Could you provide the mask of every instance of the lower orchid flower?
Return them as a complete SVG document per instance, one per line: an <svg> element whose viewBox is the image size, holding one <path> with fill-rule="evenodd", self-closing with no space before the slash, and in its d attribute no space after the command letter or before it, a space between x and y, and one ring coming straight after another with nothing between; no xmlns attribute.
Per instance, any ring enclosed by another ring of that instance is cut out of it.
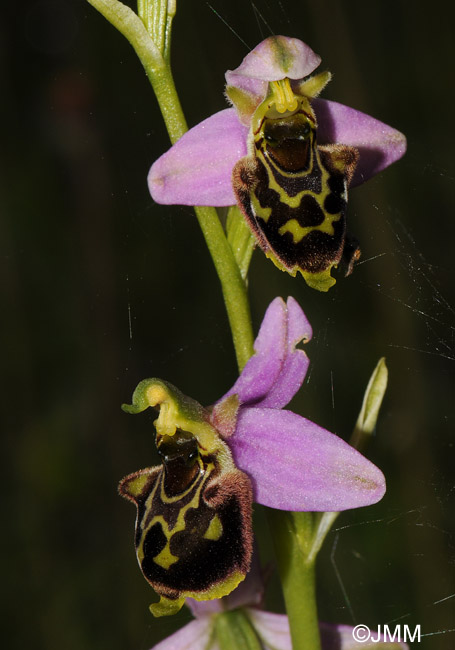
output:
<svg viewBox="0 0 455 650"><path fill-rule="evenodd" d="M230 595L218 600L207 602L198 602L188 598L186 603L195 619L173 634L156 645L150 650L220 650L224 648L252 648L264 650L292 650L292 644L288 616L262 610L263 596L263 584L256 555L253 555L254 564L246 578ZM354 630L351 626L320 623L321 650L358 650L360 646L353 635ZM362 640L362 648L369 650L386 643L387 650L409 650L406 643L388 642L383 637L376 637L370 642Z"/></svg>
<svg viewBox="0 0 455 650"><path fill-rule="evenodd" d="M237 69L226 73L226 95L235 107L216 113L189 131L151 167L148 179L151 195L158 203L169 204L228 206L237 203L258 244L279 268L295 276L298 270L310 286L325 292L336 282L330 271L344 260L348 274L360 253L355 241L346 237L345 217L348 187L360 184L401 157L406 151L406 139L400 132L365 114L338 103L316 98L332 77L326 72L310 76L320 63L320 58L307 45L295 38L275 36L266 39L250 52Z"/></svg>
<svg viewBox="0 0 455 650"><path fill-rule="evenodd" d="M269 612L254 608L248 607L231 612L230 610L217 612L198 613L195 619L176 632L153 647L152 650L220 650L227 647L226 642L222 644L218 641L218 628L222 635L228 629L237 634L237 644L239 640L239 622L245 626L249 626L256 642L251 646L263 650L292 650L292 644L288 619L286 615ZM355 628L345 625L319 623L319 629L321 640L321 650L373 650L377 647L382 647L386 650L409 650L409 646L405 643L396 641L389 641L383 636L374 636L372 640L359 642L355 640ZM231 647L236 648L241 647L234 642ZM233 620L233 613L240 621Z"/></svg>
<svg viewBox="0 0 455 650"><path fill-rule="evenodd" d="M291 297L286 303L278 297L268 307L254 346L255 351L232 388L211 408L204 408L166 382L156 379L146 379L139 384L133 395L133 404L123 408L130 413L138 413L151 406L160 410L155 422L157 447L163 461L162 465L134 473L121 480L119 492L137 505L136 537L135 541L138 560L145 577L161 597L160 603L151 605L152 614L159 615L177 612L187 596L202 601L226 596L243 580L250 566L252 541L251 518L252 500L272 508L293 511L338 511L376 503L385 493L385 480L381 471L346 442L312 422L284 408L299 389L305 377L309 362L306 352L295 347L301 341L308 342L312 335L311 327L297 302Z"/></svg>

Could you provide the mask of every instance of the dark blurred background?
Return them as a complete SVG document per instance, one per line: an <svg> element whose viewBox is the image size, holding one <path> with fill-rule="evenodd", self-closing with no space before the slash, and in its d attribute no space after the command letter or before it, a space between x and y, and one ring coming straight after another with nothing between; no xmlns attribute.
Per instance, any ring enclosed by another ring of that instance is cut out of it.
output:
<svg viewBox="0 0 455 650"><path fill-rule="evenodd" d="M129 43L84 0L26 0L3 6L0 22L1 140L0 210L3 396L2 636L5 648L146 650L191 618L186 610L174 618L153 620L147 609L154 595L137 568L133 547L134 509L116 495L117 480L131 471L156 463L151 414L132 417L119 410L142 378L155 375L169 380L205 405L214 402L232 384L237 372L219 286L191 208L154 206L146 187L147 168L169 145L150 85ZM454 516L455 506L453 224L453 31L446 3L397 0L254 0L179 0L173 36L173 59L176 83L190 126L223 107L224 70L237 67L250 48L272 32L299 37L318 52L335 77L323 96L356 107L403 131L408 137L408 153L404 159L351 193L348 219L364 253L352 276L337 283L327 296L308 289L303 280L288 278L256 251L250 273L250 293L256 329L271 298L293 294L304 308L316 332L307 350L312 362L308 380L293 405L296 410L347 439L355 422L366 383L379 357L386 356L391 380L369 457L385 471L389 490L380 505L343 514L326 542L319 564L320 617L328 622L422 625L422 650L450 650L455 647ZM266 561L272 557L264 514L257 509L258 538ZM272 577L268 607L279 611L278 581Z"/></svg>

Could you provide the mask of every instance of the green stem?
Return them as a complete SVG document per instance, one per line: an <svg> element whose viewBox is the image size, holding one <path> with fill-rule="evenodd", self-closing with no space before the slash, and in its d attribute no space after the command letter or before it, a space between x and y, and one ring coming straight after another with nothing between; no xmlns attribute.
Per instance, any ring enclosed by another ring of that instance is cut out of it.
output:
<svg viewBox="0 0 455 650"><path fill-rule="evenodd" d="M211 207L195 207L196 215L217 272L221 285L234 343L238 366L241 370L253 353L253 335L248 297L246 287L242 277L241 272L229 245L215 208ZM187 126L169 67L165 65L163 69L148 75L151 81L172 143L178 140L187 130Z"/></svg>
<svg viewBox="0 0 455 650"><path fill-rule="evenodd" d="M253 352L253 335L250 312L249 303L245 284L226 238L221 224L214 208L196 207L195 209L198 220L216 268L221 284L235 349L238 367L241 371Z"/></svg>
<svg viewBox="0 0 455 650"><path fill-rule="evenodd" d="M216 210L212 207L195 207L196 215L217 272L221 285L234 343L238 366L241 370L253 353L253 335L248 297L246 287L239 268L227 240ZM167 66L164 70L150 78L172 143L176 141L186 132L187 128L170 70Z"/></svg>
<svg viewBox="0 0 455 650"><path fill-rule="evenodd" d="M321 650L316 601L315 564L314 559L308 559L313 533L313 513L305 512L287 512L275 510L268 510L267 512L275 550L290 627L293 650Z"/></svg>
<svg viewBox="0 0 455 650"><path fill-rule="evenodd" d="M130 41L143 65L155 93L172 143L176 142L187 130L187 126L174 83L169 64L153 41L141 19L130 9L117 0L87 0L97 9ZM228 243L215 208L209 207L195 207L196 215L220 280L225 303L232 332L238 366L241 370L253 352L253 335L246 287L232 251ZM152 29L157 30L156 23L147 13L146 23L153 25ZM168 22L158 19L160 27L170 24L171 15ZM140 4L141 10L145 11L145 4Z"/></svg>
<svg viewBox="0 0 455 650"><path fill-rule="evenodd" d="M188 129L180 102L175 86L171 71L167 64L163 59L163 66L155 70L149 69L144 65L155 94L172 144L173 144L184 135Z"/></svg>

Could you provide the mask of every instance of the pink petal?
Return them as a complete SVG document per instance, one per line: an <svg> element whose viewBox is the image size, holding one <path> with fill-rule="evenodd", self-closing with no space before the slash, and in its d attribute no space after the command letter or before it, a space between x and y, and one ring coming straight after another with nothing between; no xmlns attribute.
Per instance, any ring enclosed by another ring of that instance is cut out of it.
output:
<svg viewBox="0 0 455 650"><path fill-rule="evenodd" d="M187 598L185 601L185 605L188 607L195 618L199 619L215 614L222 613L226 608L224 604L224 598L218 598L210 600L204 601L197 601L192 598Z"/></svg>
<svg viewBox="0 0 455 650"><path fill-rule="evenodd" d="M265 645L265 650L292 650L292 646L288 619L286 615L272 613L253 609L248 609L248 615L253 625L256 629L261 639Z"/></svg>
<svg viewBox="0 0 455 650"><path fill-rule="evenodd" d="M385 480L381 471L367 459L340 438L291 411L248 407L240 410L235 433L229 439L229 444L236 466L248 474L252 482L255 501L273 508L295 511L339 511L372 504L381 499L385 491Z"/></svg>
<svg viewBox="0 0 455 650"><path fill-rule="evenodd" d="M179 630L156 645L150 650L206 650L210 637L212 625L210 617L205 617L192 621ZM220 650L218 643L214 642L210 647L213 650Z"/></svg>
<svg viewBox="0 0 455 650"><path fill-rule="evenodd" d="M366 114L339 103L318 98L311 101L315 111L318 123L318 144L324 144L337 143L355 146L360 152L360 160L351 183L351 187L361 184L372 176L378 173L403 156L406 150L406 139L404 135L395 129Z"/></svg>
<svg viewBox="0 0 455 650"><path fill-rule="evenodd" d="M292 296L287 299L287 351L286 356L283 360L280 372L264 399L257 403L256 406L272 408L282 408L288 404L300 388L308 370L309 360L305 352L300 349L295 349L296 345L302 341L305 343L312 339L312 329L304 313L297 302Z"/></svg>
<svg viewBox="0 0 455 650"><path fill-rule="evenodd" d="M231 181L232 169L236 162L247 153L246 142L248 129L241 125L234 109L226 109L213 115L188 131L181 139L152 165L148 177L149 190L156 203L167 204L224 206L236 204Z"/></svg>
<svg viewBox="0 0 455 650"><path fill-rule="evenodd" d="M298 303L291 296L286 303L280 298L274 299L267 310L254 345L255 353L247 363L236 383L220 401L221 402L232 394L237 394L241 404L252 404L277 408L281 408L289 402L300 387L307 371L309 361L304 351L295 349L295 345L301 341L311 339L312 329Z"/></svg>
<svg viewBox="0 0 455 650"><path fill-rule="evenodd" d="M318 67L321 61L320 57L312 51L310 47L298 39L282 36L272 36L267 38L252 50L243 60L239 67L226 73L226 79L229 85L237 85L231 80L238 76L255 78L266 82L282 80L286 77L293 79L301 79L310 74Z"/></svg>

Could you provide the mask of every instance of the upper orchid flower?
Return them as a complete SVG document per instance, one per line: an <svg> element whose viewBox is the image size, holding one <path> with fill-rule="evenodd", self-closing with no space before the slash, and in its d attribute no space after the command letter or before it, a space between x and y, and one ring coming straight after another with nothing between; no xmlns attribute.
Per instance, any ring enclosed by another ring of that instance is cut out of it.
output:
<svg viewBox="0 0 455 650"><path fill-rule="evenodd" d="M274 35L266 39L248 54L237 69L226 73L226 95L235 107L218 112L192 129L152 166L148 179L151 195L158 203L173 204L224 206L238 204L258 244L277 266L293 275L299 270L309 285L325 292L336 282L330 271L344 259L348 274L361 253L355 243L346 238L345 215L348 188L363 182L401 157L406 149L406 138L398 131L361 112L337 103L316 98L332 77L326 72L311 76L321 60L309 47L297 39Z"/></svg>
<svg viewBox="0 0 455 650"><path fill-rule="evenodd" d="M161 597L160 603L150 606L155 615L172 613L180 608L187 596L199 600L208 600L228 595L244 578L250 566L252 540L251 521L252 499L273 508L294 511L336 511L373 504L383 496L386 482L380 470L340 438L297 414L283 409L302 385L309 362L304 351L295 347L301 341L308 341L312 334L311 327L296 301L277 298L269 306L255 342L255 354L248 362L235 384L213 407L206 409L166 382L152 378L141 382L133 394L133 405L124 407L128 412L137 413L149 407L159 407L159 416L155 422L157 447L164 465L133 473L122 480L119 487L120 493L137 504L136 541L137 556L144 575Z"/></svg>

